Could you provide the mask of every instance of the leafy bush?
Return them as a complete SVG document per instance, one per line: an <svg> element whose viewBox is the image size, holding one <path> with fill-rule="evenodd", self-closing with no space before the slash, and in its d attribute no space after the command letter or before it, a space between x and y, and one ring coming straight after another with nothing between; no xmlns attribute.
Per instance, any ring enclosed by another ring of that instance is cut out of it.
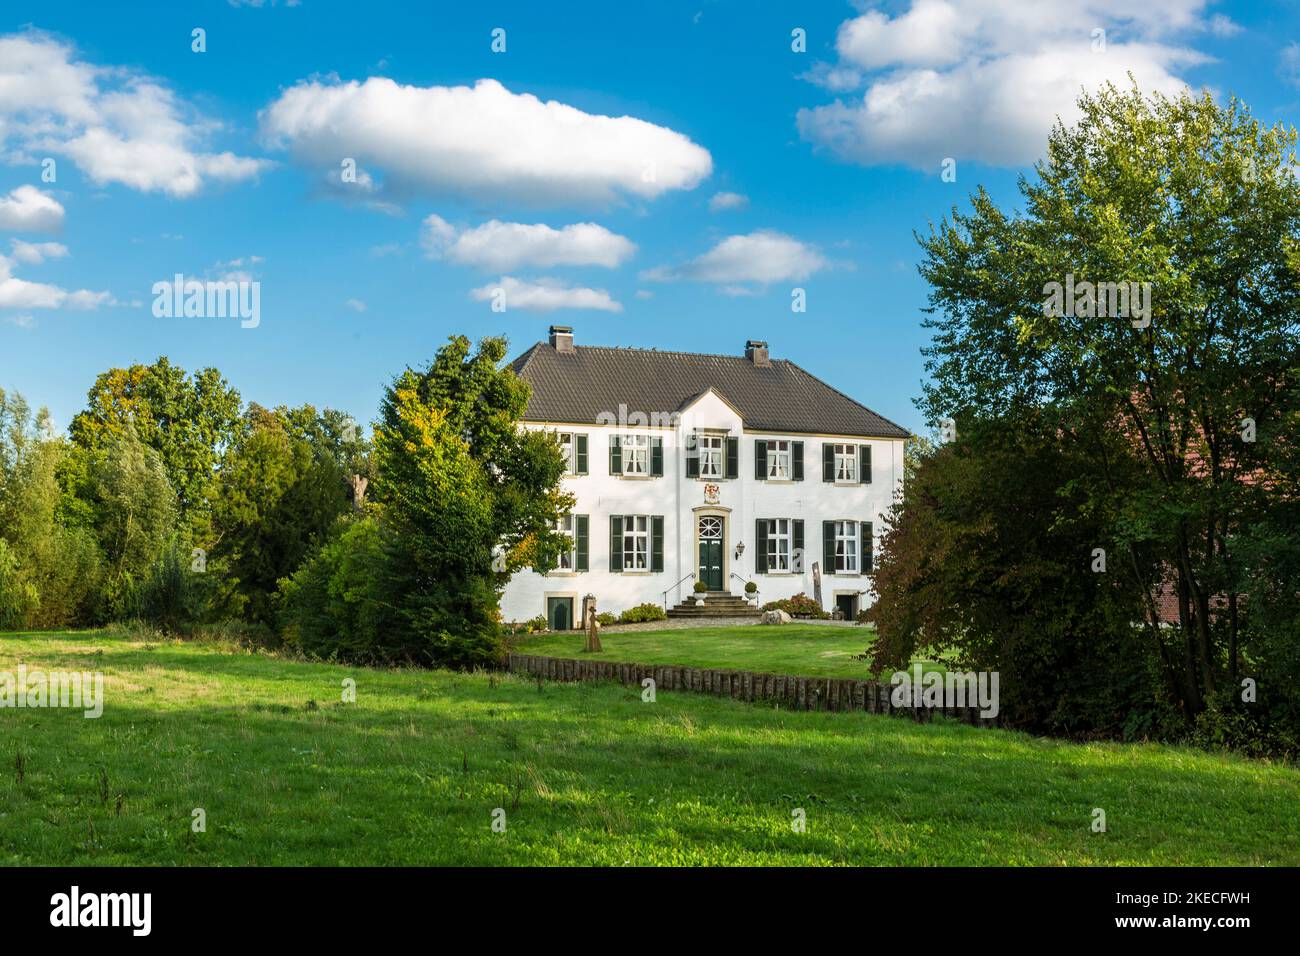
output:
<svg viewBox="0 0 1300 956"><path fill-rule="evenodd" d="M391 609L384 597L384 552L381 528L374 519L368 518L344 523L343 528L280 587L280 616L286 643L312 657L359 662L407 660L414 658L414 649L396 644Z"/></svg>
<svg viewBox="0 0 1300 956"><path fill-rule="evenodd" d="M1291 730L1279 721L1271 720L1268 711L1257 712L1238 700L1234 692L1228 691L1210 699L1205 710L1197 716L1191 735L1191 742L1196 746L1209 750L1232 750L1254 757L1281 757L1294 759L1300 756L1300 742Z"/></svg>
<svg viewBox="0 0 1300 956"><path fill-rule="evenodd" d="M599 612L597 615L597 622L603 626L607 626L617 624L619 620L617 616L610 612Z"/></svg>
<svg viewBox="0 0 1300 956"><path fill-rule="evenodd" d="M693 587L694 593L701 594L708 591L708 587L706 583L702 581L696 581Z"/></svg>
<svg viewBox="0 0 1300 956"><path fill-rule="evenodd" d="M758 589L756 582L750 581L745 584L745 593L748 595L752 595L757 593Z"/></svg>
<svg viewBox="0 0 1300 956"><path fill-rule="evenodd" d="M184 547L178 539L174 539L141 578L131 581L123 600L126 617L139 619L172 634L190 634L206 614L210 590L210 578L193 568L190 549Z"/></svg>
<svg viewBox="0 0 1300 956"><path fill-rule="evenodd" d="M620 623L638 623L663 620L667 619L667 614L660 606L650 603L646 603L628 609L622 612L618 619Z"/></svg>
<svg viewBox="0 0 1300 956"><path fill-rule="evenodd" d="M813 599L801 592L790 598L771 601L764 605L761 610L782 610L794 617L799 618L829 619L830 614L822 609L820 605Z"/></svg>
<svg viewBox="0 0 1300 956"><path fill-rule="evenodd" d="M0 629L15 629L25 626L28 620L39 606L39 596L34 585L23 579L20 573L17 557L4 539L0 537Z"/></svg>

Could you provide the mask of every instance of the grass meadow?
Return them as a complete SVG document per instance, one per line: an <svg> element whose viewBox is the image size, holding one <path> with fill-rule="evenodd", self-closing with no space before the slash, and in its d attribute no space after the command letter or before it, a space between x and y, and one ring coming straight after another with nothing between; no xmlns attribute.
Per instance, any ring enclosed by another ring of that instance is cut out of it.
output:
<svg viewBox="0 0 1300 956"><path fill-rule="evenodd" d="M542 684L501 674L369 669L292 660L218 643L149 642L125 632L0 634L0 668L102 672L106 704L98 720L67 709L0 709L0 862L21 865L573 865L1300 864L1300 772L1290 767L1160 745L1071 744L937 720L929 725L863 713L793 712L708 696L662 692L649 704L636 689L614 685ZM1093 808L1106 810L1107 832L1092 831ZM355 703L342 700L346 680L355 680ZM196 808L205 813L205 833L192 828ZM807 819L804 833L791 826L799 809Z"/></svg>

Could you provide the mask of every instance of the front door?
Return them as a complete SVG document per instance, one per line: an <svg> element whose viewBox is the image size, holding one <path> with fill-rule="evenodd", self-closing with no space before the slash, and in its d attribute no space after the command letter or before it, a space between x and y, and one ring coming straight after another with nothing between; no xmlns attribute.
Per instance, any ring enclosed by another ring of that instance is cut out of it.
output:
<svg viewBox="0 0 1300 956"><path fill-rule="evenodd" d="M573 616L573 598L558 598L552 597L547 599L547 614L548 628L552 631L564 631L572 628Z"/></svg>
<svg viewBox="0 0 1300 956"><path fill-rule="evenodd" d="M836 597L837 608L842 612L844 620L856 620L858 599L856 595L844 594L839 594Z"/></svg>
<svg viewBox="0 0 1300 956"><path fill-rule="evenodd" d="M711 591L724 591L724 535L725 519L718 516L701 516L698 520L699 556L698 580L703 581Z"/></svg>

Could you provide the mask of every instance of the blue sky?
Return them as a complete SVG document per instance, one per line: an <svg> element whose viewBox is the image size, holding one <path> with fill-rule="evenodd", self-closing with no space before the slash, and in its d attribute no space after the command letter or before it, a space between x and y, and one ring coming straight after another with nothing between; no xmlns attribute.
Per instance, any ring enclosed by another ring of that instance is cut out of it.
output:
<svg viewBox="0 0 1300 956"><path fill-rule="evenodd" d="M99 370L165 356L188 369L216 365L249 401L338 407L371 422L384 386L403 366L425 363L449 334L506 334L516 355L557 323L575 326L577 342L738 354L753 337L907 428L925 427L912 404L922 378L924 289L914 237L983 183L1003 205L1016 205L1015 180L1040 152L1053 115L1070 112L1071 90L1132 71L1145 89L1202 88L1242 97L1262 120L1292 122L1300 92L1300 13L1283 3L925 0L886 4L690 2L646 5L361 3L135 3L129 16L102 3L26 3L8 2L0 20L0 386L20 391L66 426ZM177 273L202 280L226 276L260 283L260 323L253 329L227 318L156 318L151 288ZM806 290L806 312L791 312L791 289ZM343 160L355 159L358 182L341 181ZM491 310L494 288L506 288L506 312ZM945 158L956 159L956 182L939 175ZM205 30L206 51L193 52L193 29ZM495 28L505 30L505 53L491 50ZM55 181L42 180L43 160L54 159Z"/></svg>

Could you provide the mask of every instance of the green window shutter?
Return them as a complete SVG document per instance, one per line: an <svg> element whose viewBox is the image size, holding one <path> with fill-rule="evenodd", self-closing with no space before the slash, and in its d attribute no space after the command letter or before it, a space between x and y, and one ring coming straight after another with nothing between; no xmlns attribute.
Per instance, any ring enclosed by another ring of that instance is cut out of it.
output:
<svg viewBox="0 0 1300 956"><path fill-rule="evenodd" d="M621 515L611 515L610 520L610 572L619 572L623 571L622 527L623 519Z"/></svg>
<svg viewBox="0 0 1300 956"><path fill-rule="evenodd" d="M738 476L739 460L739 439L736 437L727 437L725 441L725 476L729 479L736 479Z"/></svg>
<svg viewBox="0 0 1300 956"><path fill-rule="evenodd" d="M654 476L663 476L664 470L663 441L661 437L651 438L651 466L650 473Z"/></svg>
<svg viewBox="0 0 1300 956"><path fill-rule="evenodd" d="M764 574L768 572L767 560L768 556L768 546L767 523L764 519L757 519L756 524L755 540L756 544L755 559L755 573Z"/></svg>
<svg viewBox="0 0 1300 956"><path fill-rule="evenodd" d="M862 522L859 529L860 541L860 560L859 565L861 573L872 573L874 569L873 522Z"/></svg>
<svg viewBox="0 0 1300 956"><path fill-rule="evenodd" d="M826 575L835 575L835 521L823 521L823 565L822 572Z"/></svg>
<svg viewBox="0 0 1300 956"><path fill-rule="evenodd" d="M589 571L589 515L576 515L574 521L575 553L575 570L581 572Z"/></svg>
<svg viewBox="0 0 1300 956"><path fill-rule="evenodd" d="M823 482L833 482L835 479L835 459L834 444L830 442L824 442L822 446L823 448Z"/></svg>
<svg viewBox="0 0 1300 956"><path fill-rule="evenodd" d="M689 433L685 450L685 477L690 478L699 477L699 434L696 429Z"/></svg>
<svg viewBox="0 0 1300 956"><path fill-rule="evenodd" d="M872 479L872 467L871 446L868 444L863 444L859 446L859 483L871 483Z"/></svg>
<svg viewBox="0 0 1300 956"><path fill-rule="evenodd" d="M792 519L791 524L791 569L797 573L802 573L806 565L804 523L803 519Z"/></svg>
<svg viewBox="0 0 1300 956"><path fill-rule="evenodd" d="M660 515L651 517L651 571L661 573L664 569L664 517Z"/></svg>
<svg viewBox="0 0 1300 956"><path fill-rule="evenodd" d="M619 435L612 435L610 438L609 451L609 473L612 475L622 475L621 449L621 440Z"/></svg>
<svg viewBox="0 0 1300 956"><path fill-rule="evenodd" d="M756 480L765 480L767 477L767 442L763 440L755 440L755 476Z"/></svg>
<svg viewBox="0 0 1300 956"><path fill-rule="evenodd" d="M791 445L792 479L796 481L802 481L804 478L804 442L800 441L793 441Z"/></svg>
<svg viewBox="0 0 1300 956"><path fill-rule="evenodd" d="M588 436L584 434L579 434L574 437L575 447L575 470L576 474L583 475L588 474Z"/></svg>

